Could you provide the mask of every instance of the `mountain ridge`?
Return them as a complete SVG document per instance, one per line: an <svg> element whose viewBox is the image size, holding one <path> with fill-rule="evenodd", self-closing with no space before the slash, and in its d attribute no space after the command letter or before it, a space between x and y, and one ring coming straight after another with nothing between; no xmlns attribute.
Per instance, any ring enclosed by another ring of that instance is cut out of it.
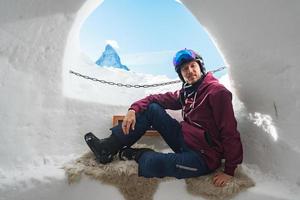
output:
<svg viewBox="0 0 300 200"><path fill-rule="evenodd" d="M130 71L129 68L121 63L121 60L118 54L114 48L111 45L107 44L105 48L105 50L100 57L96 62L97 65L103 67L105 66L110 67L116 68L123 69L127 71Z"/></svg>

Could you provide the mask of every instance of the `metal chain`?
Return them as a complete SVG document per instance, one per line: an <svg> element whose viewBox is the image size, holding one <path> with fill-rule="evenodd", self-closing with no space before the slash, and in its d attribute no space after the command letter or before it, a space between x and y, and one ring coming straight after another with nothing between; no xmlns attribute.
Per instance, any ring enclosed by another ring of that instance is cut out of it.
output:
<svg viewBox="0 0 300 200"><path fill-rule="evenodd" d="M214 74L215 73L223 70L227 68L224 66L222 67L220 67L214 70L210 71L210 72Z"/></svg>
<svg viewBox="0 0 300 200"><path fill-rule="evenodd" d="M120 87L135 88L143 88L156 87L168 85L178 83L182 82L180 81L182 80L178 80L167 82L155 84L136 85L128 84L117 83L109 81L107 81L91 77L87 76L88 75L83 75L77 72L70 70L70 73L83 78L97 82L104 83L102 84L115 85ZM226 69L225 68L227 67L221 67L215 70L209 71L213 73Z"/></svg>

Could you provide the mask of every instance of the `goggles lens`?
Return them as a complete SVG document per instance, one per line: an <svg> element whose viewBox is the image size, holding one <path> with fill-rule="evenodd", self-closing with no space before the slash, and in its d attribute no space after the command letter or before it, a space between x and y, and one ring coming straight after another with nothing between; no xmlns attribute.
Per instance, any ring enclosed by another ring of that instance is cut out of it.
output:
<svg viewBox="0 0 300 200"><path fill-rule="evenodd" d="M173 65L176 67L180 66L182 64L196 59L196 53L194 51L186 49L185 49L183 50L182 50L176 53L176 54L173 59Z"/></svg>

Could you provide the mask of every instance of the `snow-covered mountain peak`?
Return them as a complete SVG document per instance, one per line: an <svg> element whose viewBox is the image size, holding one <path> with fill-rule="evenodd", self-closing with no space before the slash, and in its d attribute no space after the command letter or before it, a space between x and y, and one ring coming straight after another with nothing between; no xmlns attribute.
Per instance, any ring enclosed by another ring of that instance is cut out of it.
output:
<svg viewBox="0 0 300 200"><path fill-rule="evenodd" d="M120 57L119 56L115 49L110 45L106 45L105 50L102 54L100 58L96 61L96 64L102 67L104 66L117 68L122 69L129 71L129 68L121 63Z"/></svg>

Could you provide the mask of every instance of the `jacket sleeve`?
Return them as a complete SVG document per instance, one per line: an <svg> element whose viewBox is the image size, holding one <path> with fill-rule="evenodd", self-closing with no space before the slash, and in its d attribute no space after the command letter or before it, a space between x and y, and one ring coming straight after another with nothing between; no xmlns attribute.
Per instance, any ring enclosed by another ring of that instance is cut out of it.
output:
<svg viewBox="0 0 300 200"><path fill-rule="evenodd" d="M131 105L129 109L131 109L135 110L136 113L146 110L149 104L152 103L157 103L161 105L162 107L166 109L177 110L181 109L182 106L181 105L179 96L180 92L179 90L175 92L169 92L162 94L158 94L150 95L142 99L135 102Z"/></svg>
<svg viewBox="0 0 300 200"><path fill-rule="evenodd" d="M210 95L209 99L214 118L220 135L220 139L224 150L225 166L224 172L232 176L234 175L234 172L238 164L242 163L243 157L243 150L240 138L240 134L237 129L237 122L235 118L232 103L232 94L226 89L222 89Z"/></svg>

